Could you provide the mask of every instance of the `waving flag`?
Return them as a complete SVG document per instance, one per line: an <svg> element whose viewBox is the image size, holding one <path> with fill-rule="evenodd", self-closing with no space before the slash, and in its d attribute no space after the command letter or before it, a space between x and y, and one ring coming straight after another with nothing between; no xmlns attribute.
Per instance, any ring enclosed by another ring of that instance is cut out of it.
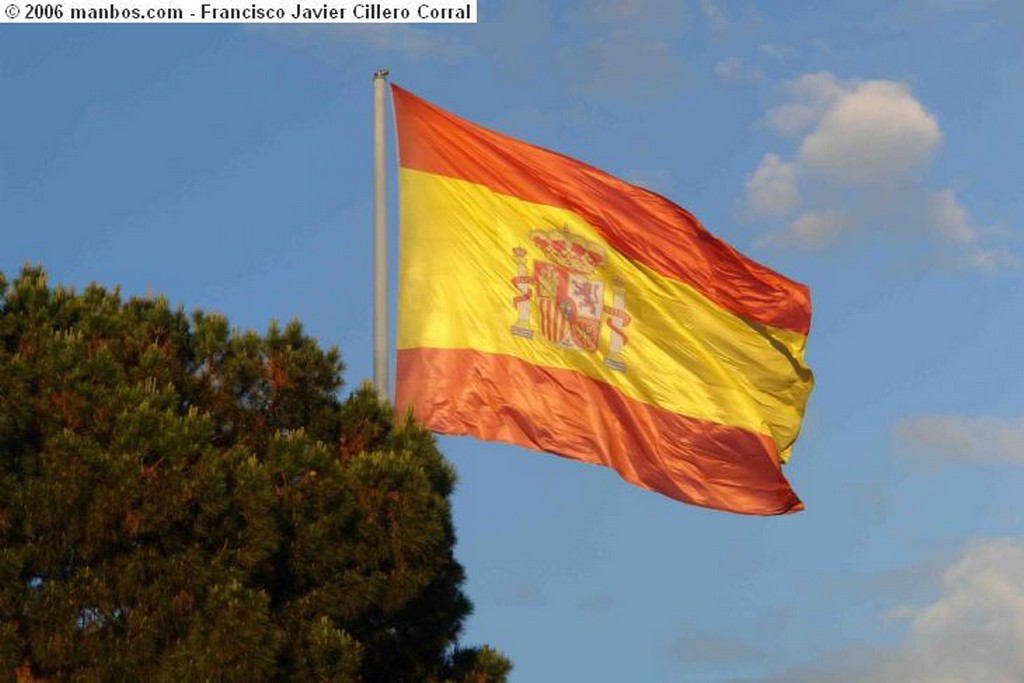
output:
<svg viewBox="0 0 1024 683"><path fill-rule="evenodd" d="M691 214L662 197L575 160L480 127L440 109L398 87L392 85L399 144L401 221L398 309L396 402L434 431L505 442L613 468L625 481L691 504L749 514L780 514L804 508L780 471L797 437L813 379L802 358L811 317L808 289L747 258L709 233Z"/></svg>

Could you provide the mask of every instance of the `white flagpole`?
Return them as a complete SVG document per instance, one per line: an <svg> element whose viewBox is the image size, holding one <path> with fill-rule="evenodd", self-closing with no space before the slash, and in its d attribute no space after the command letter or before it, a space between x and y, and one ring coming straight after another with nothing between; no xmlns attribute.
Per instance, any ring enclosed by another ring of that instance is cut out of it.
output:
<svg viewBox="0 0 1024 683"><path fill-rule="evenodd" d="M389 71L381 68L373 76L374 94L374 197L373 220L374 229L373 256L374 278L373 283L373 385L381 400L389 400L387 340L387 248L386 143L385 129L386 81Z"/></svg>

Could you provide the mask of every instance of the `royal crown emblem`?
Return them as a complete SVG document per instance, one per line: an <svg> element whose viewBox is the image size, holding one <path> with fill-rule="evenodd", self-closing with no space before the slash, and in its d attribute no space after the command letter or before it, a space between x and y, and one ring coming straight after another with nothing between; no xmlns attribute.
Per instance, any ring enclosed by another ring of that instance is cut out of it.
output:
<svg viewBox="0 0 1024 683"><path fill-rule="evenodd" d="M561 229L535 230L530 233L530 243L543 253L545 260L534 258L530 274L527 248L518 245L511 252L517 263L517 274L511 281L519 293L511 300L519 315L511 328L512 334L529 339L535 338L532 318L535 302L538 315L540 336L550 343L565 349L590 353L604 352L604 364L620 372L627 370L621 354L629 340L623 329L632 320L625 310L625 289L621 280L614 279L609 283L600 277L600 270L608 263L605 248L600 244L574 234L566 226ZM606 343L602 339L602 321L609 330ZM611 291L611 301L606 303L606 294Z"/></svg>

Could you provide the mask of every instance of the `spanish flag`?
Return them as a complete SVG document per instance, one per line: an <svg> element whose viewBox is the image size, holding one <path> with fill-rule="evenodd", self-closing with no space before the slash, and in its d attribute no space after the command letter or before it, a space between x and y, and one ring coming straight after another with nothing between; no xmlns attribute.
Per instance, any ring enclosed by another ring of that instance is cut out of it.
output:
<svg viewBox="0 0 1024 683"><path fill-rule="evenodd" d="M400 214L396 402L433 431L505 442L613 468L625 481L687 503L739 513L766 515L794 512L804 508L781 472L796 438L814 377L802 358L811 317L808 289L749 259L709 233L690 213L655 193L627 183L586 164L467 122L392 84L400 162Z"/></svg>

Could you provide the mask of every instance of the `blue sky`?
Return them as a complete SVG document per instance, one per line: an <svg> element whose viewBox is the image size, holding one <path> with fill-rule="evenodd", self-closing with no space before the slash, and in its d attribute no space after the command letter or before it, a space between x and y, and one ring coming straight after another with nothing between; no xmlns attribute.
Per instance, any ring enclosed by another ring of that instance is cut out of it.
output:
<svg viewBox="0 0 1024 683"><path fill-rule="evenodd" d="M126 294L164 293L175 303L223 312L239 327L265 329L271 319L301 318L309 333L343 351L349 388L370 377L371 76L382 65L399 85L466 118L586 161L676 200L739 249L811 287L815 311L807 355L818 382L787 474L808 510L781 518L749 518L693 508L629 486L610 471L502 445L443 436L439 443L461 474L453 510L474 609L463 640L493 644L515 660L514 681L639 681L691 683L1001 682L1024 680L1024 324L1024 203L1019 160L1024 158L1024 6L1016 0L910 0L812 3L709 0L603 0L557 3L479 0L479 24L458 26L0 25L0 269L12 276L25 261L44 264L53 283L120 285Z"/></svg>

